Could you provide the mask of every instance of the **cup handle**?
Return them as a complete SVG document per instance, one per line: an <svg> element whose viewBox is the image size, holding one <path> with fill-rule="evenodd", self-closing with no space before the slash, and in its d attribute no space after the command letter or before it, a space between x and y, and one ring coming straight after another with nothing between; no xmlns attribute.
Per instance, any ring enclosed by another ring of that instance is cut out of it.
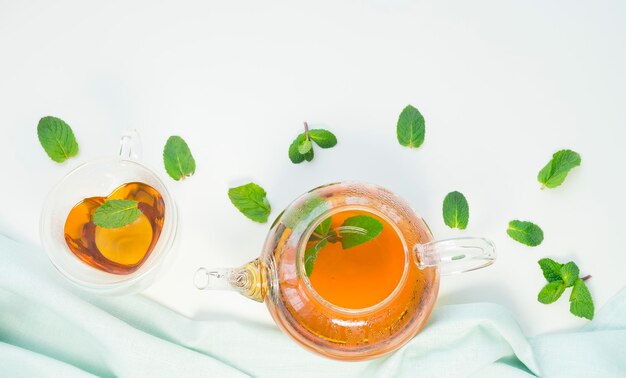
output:
<svg viewBox="0 0 626 378"><path fill-rule="evenodd" d="M120 140L120 145L119 154L120 158L127 160L140 160L142 152L141 143L138 132L134 130L128 130L123 133Z"/></svg>
<svg viewBox="0 0 626 378"><path fill-rule="evenodd" d="M494 243L488 239L469 237L462 237L437 241L422 244L418 244L413 248L413 253L419 268L423 269L431 267L438 267L442 275L449 275L461 273L478 269L491 265L496 260L496 251Z"/></svg>

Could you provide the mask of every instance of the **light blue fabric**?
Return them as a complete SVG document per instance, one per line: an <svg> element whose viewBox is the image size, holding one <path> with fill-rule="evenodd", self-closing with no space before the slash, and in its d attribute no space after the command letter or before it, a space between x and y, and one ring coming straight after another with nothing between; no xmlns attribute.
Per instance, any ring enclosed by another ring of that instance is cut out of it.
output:
<svg viewBox="0 0 626 378"><path fill-rule="evenodd" d="M231 377L255 376L262 377L505 377L626 377L626 289L619 294L597 314L595 320L577 332L544 335L528 340L508 311L492 303L437 307L423 331L407 345L390 356L372 361L353 363L337 362L313 355L298 346L276 328L217 316L212 319L200 321L187 319L141 296L103 297L83 293L74 289L56 273L42 251L18 244L0 235L0 377L81 377L94 375L108 377L191 377L200 376Z"/></svg>

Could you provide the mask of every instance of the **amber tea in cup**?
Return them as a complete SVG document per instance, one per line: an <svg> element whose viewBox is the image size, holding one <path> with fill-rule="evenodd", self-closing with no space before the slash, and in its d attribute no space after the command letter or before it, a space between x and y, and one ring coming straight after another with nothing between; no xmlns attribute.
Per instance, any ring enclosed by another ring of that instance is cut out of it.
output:
<svg viewBox="0 0 626 378"><path fill-rule="evenodd" d="M65 239L70 251L76 255L80 260L93 267L114 274L129 274L138 269L148 257L154 248L160 236L164 221L165 211L163 198L157 190L146 184L138 182L124 183L117 188L107 197L90 197L83 200L74 206L68 214L64 228ZM93 219L94 212L107 200L136 200L141 214L133 223L117 228L103 228L94 224Z"/></svg>
<svg viewBox="0 0 626 378"><path fill-rule="evenodd" d="M51 261L59 273L80 288L104 294L124 294L138 292L150 285L170 264L174 254L178 220L175 202L164 183L156 172L139 162L141 146L137 133L130 130L122 135L118 156L89 161L77 167L66 175L50 192L43 207L40 228L41 241ZM93 223L94 212L107 200L135 200L140 214L132 223L116 228L100 228Z"/></svg>

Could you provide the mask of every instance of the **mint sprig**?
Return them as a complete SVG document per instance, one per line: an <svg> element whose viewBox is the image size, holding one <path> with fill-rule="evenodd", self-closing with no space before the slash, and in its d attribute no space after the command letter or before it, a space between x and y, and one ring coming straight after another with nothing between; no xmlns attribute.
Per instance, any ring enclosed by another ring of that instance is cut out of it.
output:
<svg viewBox="0 0 626 378"><path fill-rule="evenodd" d="M107 200L97 208L93 215L93 219L92 220L95 225L104 228L119 228L133 223L141 215L141 211L138 208L138 202L133 200Z"/></svg>
<svg viewBox="0 0 626 378"><path fill-rule="evenodd" d="M228 189L228 196L234 206L244 215L255 222L264 223L266 222L271 211L271 207L269 202L266 197L266 193L264 189L255 183L248 183L248 184Z"/></svg>
<svg viewBox="0 0 626 378"><path fill-rule="evenodd" d="M37 132L38 138L47 155L54 161L59 163L63 162L69 158L78 154L78 145L72 130L70 126L64 121L58 118L51 116L42 117L37 126Z"/></svg>
<svg viewBox="0 0 626 378"><path fill-rule="evenodd" d="M337 230L331 229L332 221L332 217L325 218L315 229L308 241L313 243L305 251L304 259L305 265L305 271L308 277L312 274L315 261L320 250L324 248L329 243L341 243L343 249L350 249L373 240L381 234L383 228L383 224L375 218L364 215L359 215L347 218Z"/></svg>
<svg viewBox="0 0 626 378"><path fill-rule="evenodd" d="M594 307L591 295L584 281L592 276L579 277L579 267L573 262L569 262L565 264L561 264L549 258L545 258L538 261L544 276L548 282L541 290L538 295L538 302L545 304L549 304L557 301L568 287L573 287L569 300L570 302L570 311L573 315L591 320L594 316Z"/></svg>
<svg viewBox="0 0 626 378"><path fill-rule="evenodd" d="M548 188L554 188L560 186L564 181L570 170L581 164L581 158L579 154L571 150L560 150L553 154L552 158L541 170L538 174L537 179L542 185L541 189Z"/></svg>
<svg viewBox="0 0 626 378"><path fill-rule="evenodd" d="M304 161L311 161L314 156L313 142L322 148L329 148L334 147L337 143L337 139L333 133L324 129L309 129L307 122L304 122L304 132L298 135L290 145L288 155L293 164L298 164Z"/></svg>
<svg viewBox="0 0 626 378"><path fill-rule="evenodd" d="M451 228L465 229L467 227L469 219L469 205L464 195L457 191L448 193L444 199L443 206L443 216L445 224Z"/></svg>

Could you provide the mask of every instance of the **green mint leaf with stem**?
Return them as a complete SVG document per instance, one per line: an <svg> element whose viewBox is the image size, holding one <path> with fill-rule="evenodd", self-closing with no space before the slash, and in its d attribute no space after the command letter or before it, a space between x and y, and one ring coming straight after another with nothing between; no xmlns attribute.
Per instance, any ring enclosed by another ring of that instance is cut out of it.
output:
<svg viewBox="0 0 626 378"><path fill-rule="evenodd" d="M186 142L179 136L171 136L168 139L164 148L163 157L165 169L169 176L178 181L195 174L196 164L191 152Z"/></svg>
<svg viewBox="0 0 626 378"><path fill-rule="evenodd" d="M590 275L580 278L580 274L578 266L573 262L569 262L565 264L561 264L549 258L544 258L538 261L544 276L548 282L538 294L538 302L545 304L549 304L555 302L563 293L567 287L572 287L572 291L570 295L570 312L577 316L586 318L590 320L594 317L594 307L591 295L584 281L590 278Z"/></svg>
<svg viewBox="0 0 626 378"><path fill-rule="evenodd" d="M457 191L449 193L444 199L443 206L443 216L445 224L451 228L465 229L467 227L469 219L469 205L464 195Z"/></svg>
<svg viewBox="0 0 626 378"><path fill-rule="evenodd" d="M575 281L579 278L579 269L577 265L573 262L569 262L561 266L560 275L566 287L570 287L574 285Z"/></svg>
<svg viewBox="0 0 626 378"><path fill-rule="evenodd" d="M590 293L583 279L579 278L574 282L570 298L570 311L573 315L591 320L593 319L595 310L592 298Z"/></svg>
<svg viewBox="0 0 626 378"><path fill-rule="evenodd" d="M407 105L400 114L397 124L397 138L400 145L411 148L418 148L423 144L425 135L425 121L423 116L416 108L411 105Z"/></svg>
<svg viewBox="0 0 626 378"><path fill-rule="evenodd" d="M311 151L312 147L312 143L310 140L306 139L305 138L298 146L298 152L302 155L304 155Z"/></svg>
<svg viewBox="0 0 626 378"><path fill-rule="evenodd" d="M538 261L538 262L543 272L544 276L548 282L562 281L561 274L561 267L564 265L548 258L544 258Z"/></svg>
<svg viewBox="0 0 626 378"><path fill-rule="evenodd" d="M248 183L248 184L232 188L229 189L228 194L229 198L234 206L243 214L250 219L256 222L262 223L266 222L271 211L271 207L266 197L266 193L264 189L255 183Z"/></svg>
<svg viewBox="0 0 626 378"><path fill-rule="evenodd" d="M347 249L352 248L375 239L382 231L383 227L382 223L373 217L362 215L359 215L347 218L339 228L339 232L341 239L342 248Z"/></svg>
<svg viewBox="0 0 626 378"><path fill-rule="evenodd" d="M327 245L327 240L321 240L313 245L312 247L306 249L304 259L305 266L305 270L307 277L310 277L313 272L314 264L316 260L318 252Z"/></svg>
<svg viewBox="0 0 626 378"><path fill-rule="evenodd" d="M63 162L69 158L78 154L78 145L71 127L61 119L51 116L42 117L37 126L37 133L40 143L47 154L52 160L59 163Z"/></svg>
<svg viewBox="0 0 626 378"><path fill-rule="evenodd" d="M540 227L531 222L525 221L513 220L509 222L509 226L507 230L507 233L512 239L521 243L532 247L540 245L544 238L544 234Z"/></svg>
<svg viewBox="0 0 626 378"><path fill-rule="evenodd" d="M538 302L545 304L549 304L554 302L560 298L564 291L566 287L562 280L550 282L542 288L538 295Z"/></svg>
<svg viewBox="0 0 626 378"><path fill-rule="evenodd" d="M554 152L552 159L541 170L538 174L537 179L542 185L541 190L545 187L554 188L562 184L567 176L570 170L581 164L581 158L579 154L571 150L561 150L555 153Z"/></svg>
<svg viewBox="0 0 626 378"><path fill-rule="evenodd" d="M337 144L337 139L330 131L322 129L309 129L308 123L304 121L304 132L298 135L290 145L288 153L290 159L294 164L298 164L304 161L313 161L314 155L313 142L322 148L331 148Z"/></svg>
<svg viewBox="0 0 626 378"><path fill-rule="evenodd" d="M331 132L327 130L323 129L312 129L308 131L309 138L316 143L319 147L324 148L330 148L334 147L337 143L337 139L335 135Z"/></svg>
<svg viewBox="0 0 626 378"><path fill-rule="evenodd" d="M138 208L138 202L133 200L107 200L97 208L93 215L93 219L92 220L95 225L104 228L119 228L133 223L141 215L141 211Z"/></svg>

